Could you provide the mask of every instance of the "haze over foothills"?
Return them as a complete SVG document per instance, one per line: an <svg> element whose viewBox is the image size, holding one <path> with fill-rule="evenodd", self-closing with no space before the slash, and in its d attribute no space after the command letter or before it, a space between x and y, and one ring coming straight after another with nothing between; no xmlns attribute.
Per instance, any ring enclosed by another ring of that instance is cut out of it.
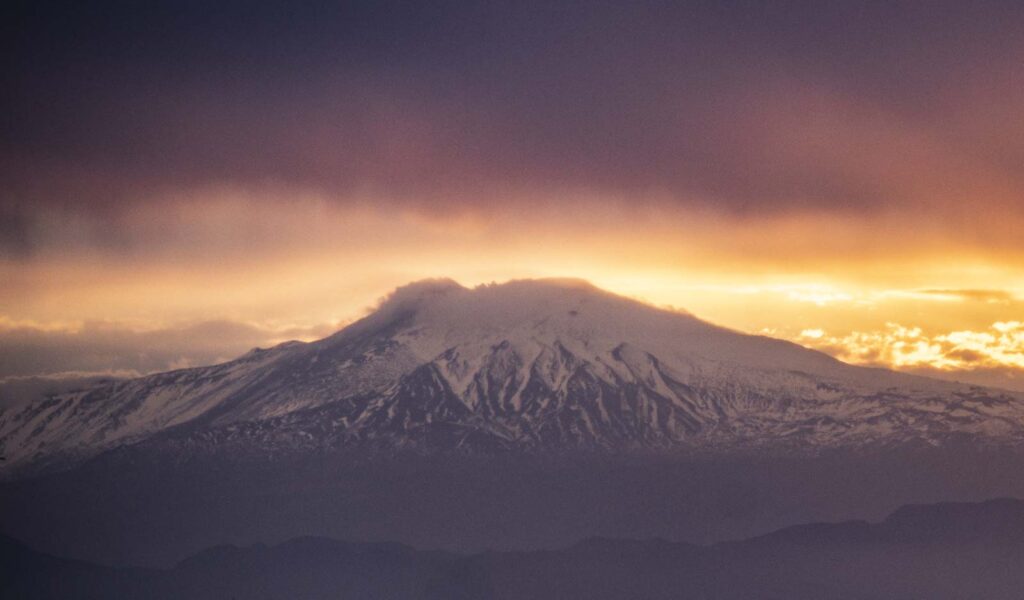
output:
<svg viewBox="0 0 1024 600"><path fill-rule="evenodd" d="M1018 2L806 2L578 3L347 3L336 6L265 2L4 3L0 80L0 378L67 373L138 373L212 362L288 339L316 340L358 317L394 287L426 277L450 277L467 286L516 278L573 276L659 306L672 306L737 330L786 338L847 360L1024 390L1024 7Z"/></svg>

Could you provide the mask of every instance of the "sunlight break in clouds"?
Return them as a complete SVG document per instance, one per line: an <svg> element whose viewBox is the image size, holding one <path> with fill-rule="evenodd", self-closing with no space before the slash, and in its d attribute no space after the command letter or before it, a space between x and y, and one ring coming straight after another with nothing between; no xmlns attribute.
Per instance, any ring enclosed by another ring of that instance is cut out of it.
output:
<svg viewBox="0 0 1024 600"><path fill-rule="evenodd" d="M946 371L1003 368L1024 369L1024 323L1016 321L994 323L985 331L963 330L928 336L918 327L906 327L896 323L887 323L885 330L869 332L856 331L843 336L830 336L819 330L804 330L799 340L813 347L830 351L840 359L855 363L890 365L898 368L913 367L927 367Z"/></svg>
<svg viewBox="0 0 1024 600"><path fill-rule="evenodd" d="M8 126L0 152L0 317L25 326L17 335L0 331L0 352L31 372L56 346L59 332L105 322L127 331L121 336L94 330L66 337L71 342L113 344L117 352L69 352L46 371L156 368L181 356L129 361L141 332L212 321L260 325L226 346L206 327L187 341L206 349L189 364L278 339L269 330L315 329L360 317L373 300L398 286L427 277L450 277L465 285L532 277L580 277L614 293L681 308L709 321L745 332L763 331L818 346L851 337L845 357L898 367L1018 363L993 323L1020 320L1024 295L1024 203L1021 55L1024 12L1018 3L809 3L800 7L734 7L744 18L723 20L723 3L656 3L641 10L623 10L623 3L510 4L499 10L460 10L446 3L417 3L415 18L390 30L395 8L378 2L338 7L338 20L324 19L320 6L289 3L264 14L247 6L245 19L213 20L207 8L177 6L166 15L139 9L115 22L103 3L77 3L73 20L28 3L5 19L19 35L2 36L11 63L0 74L0 107ZM295 45L266 34L281 27ZM513 43L529 31L529 52ZM108 43L133 52L105 52Z"/></svg>

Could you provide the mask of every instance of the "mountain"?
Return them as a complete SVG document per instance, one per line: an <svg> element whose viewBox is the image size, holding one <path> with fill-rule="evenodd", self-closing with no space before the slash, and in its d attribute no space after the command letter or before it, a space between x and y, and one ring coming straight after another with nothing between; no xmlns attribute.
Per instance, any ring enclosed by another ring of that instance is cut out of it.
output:
<svg viewBox="0 0 1024 600"><path fill-rule="evenodd" d="M938 445L960 435L998 444L1018 444L1024 435L1024 403L1019 395L847 365L820 353L784 341L738 333L703 322L692 315L655 308L572 280L523 281L466 289L451 281L424 281L398 289L370 315L324 340L255 350L229 363L103 383L0 412L0 450L8 459L3 469L9 474L72 465L105 450L162 436L181 446L288 451L324 450L489 453L502 451L633 450L730 452L747 448L815 452L824 448L911 443Z"/></svg>
<svg viewBox="0 0 1024 600"><path fill-rule="evenodd" d="M113 564L164 566L216 543L274 543L302 536L393 542L457 552L558 548L588 537L656 537L703 544L750 537L797 523L881 518L900 505L1024 495L1023 403L1020 395L848 365L791 343L729 331L680 312L662 310L574 281L519 281L468 289L448 281L426 281L398 289L367 317L322 340L258 349L225 364L163 373L130 380L106 380L3 409L0 423L0 531L50 554Z"/></svg>
<svg viewBox="0 0 1024 600"><path fill-rule="evenodd" d="M470 555L424 551L394 543L352 543L308 536L273 545L219 546L204 550L164 569L114 568L47 556L9 538L0 538L0 595L28 600L123 597L212 599L227 598L276 598L501 599L567 599L688 598L719 599L765 598L810 599L929 598L937 600L966 598L1017 599L1024 584L1024 500L1001 499L982 502L903 506L880 522L818 523L787 528L757 538L705 546L650 540L594 538L557 550L522 552L488 552Z"/></svg>

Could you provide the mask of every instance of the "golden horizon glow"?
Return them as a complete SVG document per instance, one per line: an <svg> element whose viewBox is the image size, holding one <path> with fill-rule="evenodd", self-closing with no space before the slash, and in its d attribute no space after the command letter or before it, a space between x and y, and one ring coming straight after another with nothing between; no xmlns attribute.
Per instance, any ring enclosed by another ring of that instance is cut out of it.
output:
<svg viewBox="0 0 1024 600"><path fill-rule="evenodd" d="M339 207L314 194L294 194L288 211L233 190L206 190L187 201L169 204L159 217L141 210L122 224L127 246L111 253L93 242L22 261L0 261L0 275L8 284L0 299L0 332L31 330L76 334L102 326L136 333L181 327L204 321L224 320L258 329L269 344L290 335L307 341L358 318L395 287L423 278L448 277L468 286L519 278L582 277L601 288L659 306L685 310L712 322L741 331L789 339L851 362L940 372L1005 371L1001 384L1013 385L1024 368L1020 328L1000 329L1020 320L1024 303L1024 262L1012 251L989 248L921 228L892 237L901 226L894 215L871 220L808 215L754 219L646 205L632 208L616 199L518 202L512 214L459 213L433 215L369 201ZM63 236L86 239L87 225L79 225L79 234Z"/></svg>

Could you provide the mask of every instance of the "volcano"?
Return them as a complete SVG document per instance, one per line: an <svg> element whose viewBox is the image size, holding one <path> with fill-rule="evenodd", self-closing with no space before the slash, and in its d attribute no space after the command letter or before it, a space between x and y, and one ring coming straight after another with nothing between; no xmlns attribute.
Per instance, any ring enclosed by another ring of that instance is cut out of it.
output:
<svg viewBox="0 0 1024 600"><path fill-rule="evenodd" d="M257 448L404 450L423 452L556 452L568 450L730 451L754 448L809 452L831 447L916 443L938 445L953 437L972 437L987 443L1019 443L1024 435L1024 403L1014 394L844 364L824 354L784 341L732 332L685 313L654 308L574 280L519 281L468 289L449 280L419 282L397 289L369 316L322 340L258 349L227 363L105 383L45 399L3 415L0 443L8 472L45 466L68 466L108 449L166 435L204 445L227 444Z"/></svg>
<svg viewBox="0 0 1024 600"><path fill-rule="evenodd" d="M1021 442L1024 437L1024 399L1014 393L853 366L795 344L715 326L684 312L659 309L573 280L518 281L469 289L444 279L400 287L364 318L321 340L257 349L226 363L94 384L5 409L0 416L0 473L0 530L54 554L110 562L160 565L213 544L267 542L303 535L409 543L417 547L462 550L553 547L596 536L658 536L701 543L754 535L803 521L880 518L901 504L1024 495Z"/></svg>

